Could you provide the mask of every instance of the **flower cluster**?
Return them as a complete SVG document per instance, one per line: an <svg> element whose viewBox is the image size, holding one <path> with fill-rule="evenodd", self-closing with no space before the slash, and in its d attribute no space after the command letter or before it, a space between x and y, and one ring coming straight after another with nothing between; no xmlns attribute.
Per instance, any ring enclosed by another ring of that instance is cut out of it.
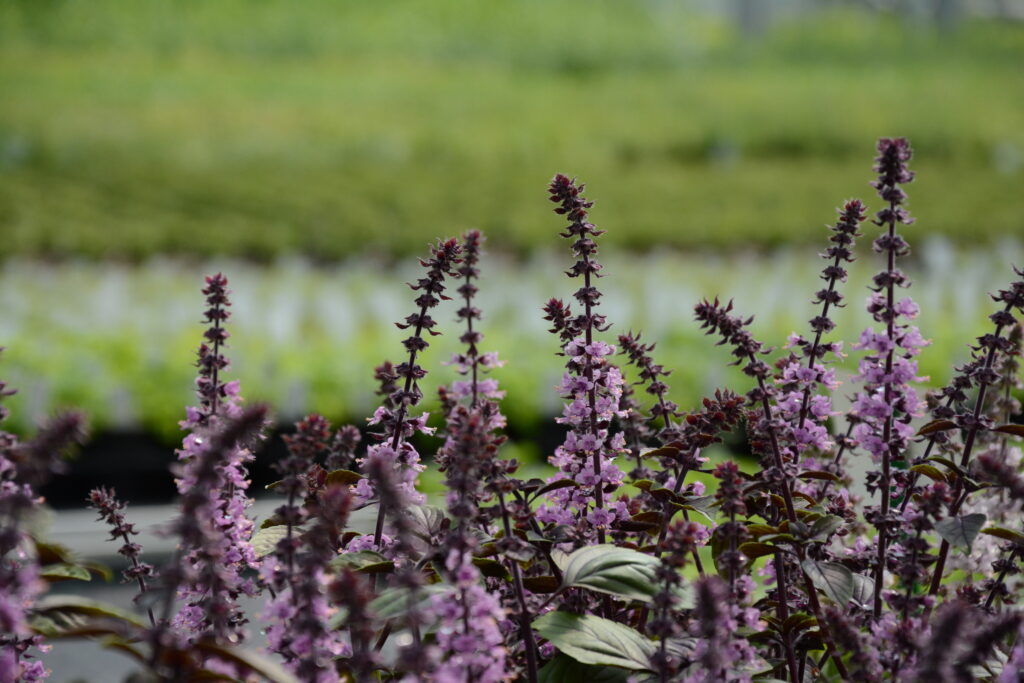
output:
<svg viewBox="0 0 1024 683"><path fill-rule="evenodd" d="M283 438L288 453L275 464L281 505L255 529L247 514L248 463L267 420L266 408L242 408L236 383L224 381L228 283L221 275L206 279L207 329L199 353L198 406L187 410L178 466L179 514L171 526L179 548L158 575L140 560L133 528L112 491L97 488L89 498L129 560L125 578L136 580L153 608L149 625L112 607L59 595L41 599L50 581L86 574L66 552L35 537L29 519L40 508L39 488L60 465L60 452L80 431L80 417L64 416L25 443L0 431L0 680L33 681L47 674L37 655L49 637L92 635L133 654L147 680L195 679L495 683L507 681L622 680L747 683L756 680L819 681L1018 681L1024 661L1022 594L1024 477L1019 402L1024 274L993 297L1000 306L947 387L927 395L931 421L917 426L916 357L924 341L910 322L918 307L895 292L910 283L895 264L908 250L895 228L912 220L904 207L910 146L900 138L880 141L875 187L886 206L874 216L884 230L873 246L887 261L874 280L868 306L876 325L859 336L858 391L845 415L837 410L835 368L843 354L832 317L866 210L858 199L839 209L807 339L793 334L787 350L776 355L750 332L751 321L716 299L696 306L696 319L746 372L744 394L719 389L689 412L674 404L653 343L630 331L617 344L638 375L636 393L613 362L614 347L597 338L610 327L599 309L597 246L582 185L559 174L548 187L577 259L567 275L581 283L572 306L553 298L543 309L566 363L557 391L565 401L556 422L568 429L549 460L559 471L547 479L517 479L517 462L500 456L506 441L495 354L480 352L482 313L476 304L483 238L478 230L435 246L415 289L417 312L404 320L406 360L375 369L382 404L370 420L372 444L360 453L360 432L311 414ZM439 389L443 444L425 437L427 416L413 413L423 394L421 359L449 278L457 278L462 350L452 358L456 381ZM881 506L864 509L842 457L858 449L873 455L881 470L864 478L869 492L881 491ZM245 651L241 597L263 593L266 653ZM416 479L430 457L444 478L443 506L429 505ZM627 452L637 467L627 476L613 462ZM653 407L641 406L638 387L644 387Z"/></svg>
<svg viewBox="0 0 1024 683"><path fill-rule="evenodd" d="M50 650L41 637L30 626L31 609L35 601L45 590L38 561L31 546L31 536L23 526L39 501L36 493L54 472L60 472L61 457L70 447L84 438L84 419L80 414L71 412L58 416L47 425L30 441L22 442L13 434L0 430L0 680L22 681L29 683L45 679L50 672L36 654ZM0 381L0 399L15 394ZM0 405L0 422L7 417L7 409Z"/></svg>
<svg viewBox="0 0 1024 683"><path fill-rule="evenodd" d="M391 389L384 403L369 421L370 426L380 425L382 431L372 435L379 442L370 446L365 457L359 462L366 467L373 460L391 462L398 474L403 496L413 503L423 502L423 497L416 489L417 476L425 468L420 462L420 455L408 440L416 432L432 434L434 430L426 426L428 415L410 416L409 411L420 403L423 395L418 383L428 372L416 362L419 354L430 346L423 334L437 335L436 322L428 312L448 297L444 295L446 279L460 262L462 247L456 239L449 239L431 247L431 258L420 261L426 272L416 283L408 286L420 293L415 300L418 311L406 317L404 322L395 322L399 329L412 329L412 334L402 342L409 358L395 367L385 366L378 369L378 379L382 380L385 390ZM372 539L361 539L348 547L355 549L369 547L367 543L371 540L373 547L381 548L384 534L385 505L381 502ZM355 490L359 502L368 502L379 496L369 479L362 479Z"/></svg>
<svg viewBox="0 0 1024 683"><path fill-rule="evenodd" d="M118 500L114 490L100 487L91 491L88 500L90 507L99 514L99 519L105 522L110 528L110 540L121 540L123 544L118 552L128 560L130 566L123 571L125 581L136 581L140 590L137 600L147 593L147 579L155 575L154 566L139 561L142 547L130 538L138 534L133 524L126 522L124 511L126 504ZM155 619L151 607L146 608L151 625L155 625Z"/></svg>
<svg viewBox="0 0 1024 683"><path fill-rule="evenodd" d="M571 277L583 277L583 283L574 295L583 311L573 318L570 308L557 300L550 301L545 310L556 332L565 343L562 350L567 359L567 370L558 388L559 393L568 401L557 421L569 427L565 440L549 460L564 476L572 479L581 486L556 489L548 497L549 502L538 511L538 520L573 526L578 542L583 542L595 535L599 542L604 542L607 530L614 521L629 516L622 501L606 506L605 493L614 491L623 480L624 474L614 463L615 455L626 451L624 434L610 434L611 419L622 416L620 405L623 381L621 371L607 360L616 348L594 338L594 333L607 330L606 318L594 310L599 304L602 293L593 285L593 278L598 276L602 265L596 260L597 246L593 238L604 233L587 220L589 208L594 204L582 196L584 186L559 173L549 186L550 200L560 205L554 211L567 217L569 224L562 236L573 240L572 249L577 261L567 273Z"/></svg>
<svg viewBox="0 0 1024 683"><path fill-rule="evenodd" d="M197 365L199 369L196 387L199 406L186 409L186 419L179 424L188 432L178 453L177 488L183 498L201 489L209 500L203 505L216 529L192 536L207 545L184 545L184 562L195 564L194 571L186 572L178 586L185 604L177 613L174 624L184 632L202 632L209 628L230 628L235 639L242 640L245 620L237 601L240 596L257 594L256 583L245 574L260 567L251 543L255 523L246 514L253 501L247 494L250 482L246 464L254 458L245 441L240 440L220 454L223 459L215 464L211 480L200 482L198 470L200 461L227 421L239 420L243 413L238 381L224 382L223 373L230 365L223 351L229 336L224 324L230 317L228 279L220 274L207 277L202 292L206 298L205 320L209 326L204 333L205 342L199 346ZM212 573L216 574L215 581L222 594L216 598L225 601L225 614L216 614L212 624L209 607L211 586L191 580ZM202 558L216 558L216 571L198 566L210 560ZM209 546L214 542L220 542L219 550Z"/></svg>

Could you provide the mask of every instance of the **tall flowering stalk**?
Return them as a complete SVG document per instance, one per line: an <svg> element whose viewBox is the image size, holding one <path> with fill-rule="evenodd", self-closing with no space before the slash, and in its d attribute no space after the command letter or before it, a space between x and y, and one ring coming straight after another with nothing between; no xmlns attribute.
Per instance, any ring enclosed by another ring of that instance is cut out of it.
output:
<svg viewBox="0 0 1024 683"><path fill-rule="evenodd" d="M460 340L465 346L464 352L454 355L451 363L465 379L454 382L445 393L447 400L447 439L436 457L446 476L448 488L447 504L454 523L441 550L443 565L456 591L436 597L432 607L441 620L436 637L443 652L441 665L435 673L438 680L483 683L502 680L505 675L507 652L499 625L506 616L496 597L481 586L483 577L472 561L479 542L471 531L483 521L478 504L495 493L487 484L508 474L510 464L498 461L498 449L506 439L496 432L506 424L497 402L503 396L495 379L481 377L482 373L500 365L495 354L480 354L478 346L484 335L473 325L483 314L474 304L483 236L478 230L471 230L463 236L463 261L457 272L464 279L458 290L464 301L456 316L466 325ZM525 642L528 680L536 680L536 657L527 613L520 618L521 633L530 639ZM521 567L514 560L511 564L515 576L515 591L522 591ZM504 520L509 515L502 500L499 505Z"/></svg>
<svg viewBox="0 0 1024 683"><path fill-rule="evenodd" d="M337 633L325 627L331 610L326 596L328 580L327 565L341 545L340 536L347 522L351 501L346 487L328 486L317 491L312 490L322 479L323 470L315 464L319 456L332 448L329 422L320 415L314 414L297 423L295 433L284 438L289 453L274 468L283 476L277 488L288 497L286 503L275 510L274 521L286 527L285 536L278 542L272 555L263 563L263 577L274 593L265 615L269 621L266 631L269 648L283 657L292 670L304 680L329 681L337 677L330 660L344 650ZM312 522L312 528L302 534L298 526Z"/></svg>
<svg viewBox="0 0 1024 683"><path fill-rule="evenodd" d="M873 277L873 294L868 298L867 309L877 323L884 326L883 330L865 329L854 348L868 351L869 355L862 359L856 379L865 385L854 400L853 411L858 420L851 435L882 467L877 479L881 505L870 517L877 529L877 560L874 573L873 615L877 620L881 615L887 547L890 535L900 522L891 514L892 490L892 463L901 458L914 434L909 421L920 414L923 406L911 384L918 380L915 357L926 343L916 327L906 322L917 316L918 306L908 297L896 300L896 287L909 287L910 281L896 266L897 258L909 254L908 244L896 231L899 224L908 225L914 221L903 206L906 195L900 186L912 181L915 175L906 166L913 152L904 138L879 139L875 169L880 175L872 184L888 206L877 212L875 222L887 230L872 243L875 251L886 255L887 267Z"/></svg>
<svg viewBox="0 0 1024 683"><path fill-rule="evenodd" d="M752 320L730 315L732 303L722 306L717 299L713 302L704 301L695 307L695 317L707 334L718 334L721 338L720 345L729 344L737 364L742 364L744 373L756 379L758 385L747 394L751 410L748 414L748 424L752 448L756 451L766 451L759 477L770 487L778 491L783 505L773 505L772 515L777 518L783 517L790 526L799 522L793 496L793 480L792 465L784 455L779 439L780 422L776 417L772 401L776 391L766 381L770 374L770 367L759 357L769 352L746 328ZM775 552L774 567L777 584L777 605L779 619L784 623L789 613L789 595L784 552ZM829 639L815 588L807 574L800 570L809 607L819 622L823 637L827 643ZM834 646L829 644L829 653L839 673L846 677L846 669ZM805 558L805 548L797 543L794 547L797 558L802 562ZM791 676L795 681L799 676L787 651Z"/></svg>
<svg viewBox="0 0 1024 683"><path fill-rule="evenodd" d="M423 502L423 497L416 489L416 479L424 467L420 462L420 455L408 440L415 432L433 433L433 429L426 427L427 413L412 418L408 412L419 404L423 395L417 384L428 372L416 362L419 354L430 346L423 333L433 336L441 333L434 330L436 322L427 312L449 298L443 294L446 288L444 283L460 260L462 248L456 239L449 239L431 247L431 258L420 262L427 272L414 284L409 284L410 288L421 293L415 299L418 310L395 325L400 329L412 329L412 334L402 342L408 354L408 359L394 368L394 378L403 380L401 388L397 386L369 421L371 425L381 425L382 431L372 436L380 442L370 446L361 464L367 465L371 460L391 463L399 477L397 484L401 490L403 497L412 503ZM378 513L372 540L373 547L381 548L387 510L383 501L379 501ZM355 490L357 497L363 502L374 499L378 493L373 488L372 481L368 478L360 481ZM367 543L358 541L348 546L352 550L365 547Z"/></svg>
<svg viewBox="0 0 1024 683"><path fill-rule="evenodd" d="M821 277L828 284L816 293L813 303L821 305L821 311L808 322L815 336L810 341L797 334L790 336L788 347L799 349L802 361L794 356L783 363L777 381L780 390L777 403L780 417L787 421L788 428L785 439L794 461L798 462L808 450L823 454L831 451L833 444L825 422L833 414L831 400L827 394L818 393L819 387L833 392L838 386L835 370L826 366L826 360L830 355L835 359L841 358L842 342L824 342L824 336L836 327L830 315L831 309L843 306L844 298L837 285L846 281L849 274L844 265L853 261L853 248L860 224L865 220L865 208L859 199L848 200L838 211L839 218L834 226L830 226L832 244L821 256L830 263L822 270ZM802 464L812 470L826 467L824 463L811 462ZM832 467L839 468L841 449Z"/></svg>
<svg viewBox="0 0 1024 683"><path fill-rule="evenodd" d="M110 540L122 540L123 544L118 552L128 560L130 565L123 573L125 581L135 581L140 589L136 601L145 595L148 589L146 579L155 576L154 566L139 561L142 547L130 538L138 534L133 524L126 522L124 510L127 504L117 499L115 490L99 487L91 491L88 499L90 506L100 515L99 519L105 522L110 528ZM146 607L151 626L155 626L155 620L151 605Z"/></svg>
<svg viewBox="0 0 1024 683"><path fill-rule="evenodd" d="M62 470L61 457L69 447L84 440L85 420L79 413L71 412L56 417L29 442L22 442L13 434L0 430L0 680L30 683L48 678L50 672L32 651L46 652L50 648L30 627L29 619L32 606L45 590L46 584L40 577L38 560L30 548L31 537L25 527L28 518L41 502L37 492L49 479L52 474ZM0 381L0 399L15 394ZM0 404L0 421L5 420L9 412Z"/></svg>
<svg viewBox="0 0 1024 683"><path fill-rule="evenodd" d="M178 469L187 469L193 484L181 495L178 515L168 531L178 537L179 545L175 556L161 572L165 585L163 613L150 633L153 650L151 664L158 672L170 666L176 669L182 664L163 662L163 656L168 650L181 651L191 643L209 640L220 643L238 642L245 617L237 601L245 584L240 585L237 563L239 553L233 542L231 531L224 526L220 498L209 493L223 484L223 472L235 462L235 454L259 438L267 420L267 409L261 405L240 409L237 416L215 421L216 429L204 432L208 436L197 442L189 462ZM198 596L182 608L172 624L167 620L173 608L175 595Z"/></svg>
<svg viewBox="0 0 1024 683"><path fill-rule="evenodd" d="M1000 382L1000 375L996 368L996 359L1000 353L1007 354L1013 350L1013 341L1002 334L1018 323L1013 311L1024 312L1024 270L1014 268L1015 272L1022 279L1012 283L1010 287L993 295L993 299L1004 303L1004 308L991 315L990 319L995 325L994 333L979 337L976 355L985 358L972 375L973 380L979 387L973 411L958 414L955 419L956 425L964 431L963 449L960 461L960 469L969 469L979 433L983 430L991 427L991 422L983 418L983 412L988 388ZM944 538L934 570L929 592L932 596L938 592L950 546ZM967 500L970 493L961 477L957 479L952 502L949 512L950 516L956 516Z"/></svg>
<svg viewBox="0 0 1024 683"><path fill-rule="evenodd" d="M626 450L624 437L621 433L611 436L609 428L612 418L622 415L620 408L623 380L621 372L606 359L615 352L614 347L594 338L594 333L609 329L605 317L594 310L600 303L601 294L592 281L600 276L601 264L596 260L597 248L594 238L604 233L587 220L589 208L594 204L582 197L584 186L558 173L549 186L550 201L560 205L553 211L566 217L569 224L562 236L573 240L572 250L578 260L567 273L571 278L582 277L584 282L574 295L583 311L573 318L570 308L558 300L551 300L545 308L546 316L564 343L563 352L568 358L567 369L558 390L568 401L558 422L570 426L565 440L549 460L566 476L576 481L581 487L557 489L548 496L552 504L544 506L538 513L540 520L575 526L581 541L591 537L595 528L598 542L605 543L607 529L615 520L628 516L623 504L617 504L606 510L605 489L614 490L623 481L623 473L614 463L615 455ZM589 510L591 499L595 509Z"/></svg>
<svg viewBox="0 0 1024 683"><path fill-rule="evenodd" d="M226 624L234 639L242 640L246 619L237 601L243 595L252 596L257 593L256 582L245 573L259 568L259 562L250 542L254 527L253 520L246 515L253 500L246 494L250 484L247 465L254 457L243 441L225 451L214 473L214 480L200 483L197 471L199 456L228 420L237 420L243 413L238 381L224 382L223 373L230 365L223 352L230 335L223 324L230 318L228 279L220 273L207 277L202 292L206 297L207 308L204 315L208 327L198 351L197 407L186 408L186 418L179 425L189 432L177 453L179 461L177 487L181 496L196 495L198 486L200 494L208 497L208 509L219 532L214 536L203 536L204 543L216 537L223 546L214 554L221 566L216 569L216 580L230 616L221 624L222 615L215 615L218 631ZM197 566L196 572L188 572L179 584L180 596L186 603L178 612L174 620L175 626L187 632L200 633L210 628L210 613L206 606L211 587L190 579L203 576L206 570ZM212 549L183 546L185 562L201 564Z"/></svg>

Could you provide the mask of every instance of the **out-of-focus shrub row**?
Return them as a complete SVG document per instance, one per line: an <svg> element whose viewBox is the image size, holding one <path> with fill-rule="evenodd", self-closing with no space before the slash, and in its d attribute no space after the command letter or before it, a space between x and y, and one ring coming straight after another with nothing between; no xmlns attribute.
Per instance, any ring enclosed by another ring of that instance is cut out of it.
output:
<svg viewBox="0 0 1024 683"><path fill-rule="evenodd" d="M158 253L225 254L268 260L285 251L333 261L368 249L391 255L419 252L430 237L478 226L489 232L491 245L525 252L551 243L546 207L534 201L536 189L556 170L581 174L600 197L608 245L697 247L815 242L836 201L863 184L863 160L876 136L911 135L921 159L913 203L919 223L906 231L912 242L934 232L972 241L1020 231L1024 205L1024 89L1019 87L1024 26L970 20L949 35L881 13L814 12L785 19L754 39L741 36L727 16L695 10L697 3L576 1L386 3L284 2L97 2L2 2L0 21L0 255L79 255L141 259Z"/></svg>

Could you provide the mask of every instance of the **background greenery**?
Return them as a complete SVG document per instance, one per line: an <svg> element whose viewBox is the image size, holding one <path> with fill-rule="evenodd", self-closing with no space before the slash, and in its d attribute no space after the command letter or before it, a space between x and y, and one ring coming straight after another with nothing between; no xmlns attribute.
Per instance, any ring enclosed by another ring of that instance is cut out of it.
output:
<svg viewBox="0 0 1024 683"><path fill-rule="evenodd" d="M313 409L358 423L373 409L371 367L401 350L391 322L409 313L409 293L400 283L415 276L414 258L432 238L482 226L490 239L483 293L488 344L512 362L501 373L514 436L538 433L560 406L551 390L561 367L538 310L550 295L569 297L574 287L560 275L569 259L543 189L554 171L576 174L588 183L608 262L607 309L618 331L642 327L674 374L671 383L683 407L732 377L726 353L701 336L689 314L700 296L736 296L739 309L757 314L756 331L772 344L806 325L828 223L841 200L857 194L876 204L869 182L874 141L881 135L907 135L917 148L911 192L914 294L924 305L923 332L936 341L922 365L935 383L944 379L988 314L983 293L1006 282L1024 230L1024 25L975 17L946 32L918 19L859 9L851 2L780 2L806 11L786 13L762 32L744 32L718 2L651 0L457 0L356 2L261 0L0 0L0 342L7 346L0 372L22 391L14 400L14 426L22 431L61 405L86 407L100 431L140 430L173 444L183 405L190 401L202 274L221 268L231 277L237 301L231 352L248 397L273 402L284 421ZM875 262L864 238L842 329L850 340L865 322L860 305ZM448 333L431 352L429 388L451 376L439 366L457 337Z"/></svg>
<svg viewBox="0 0 1024 683"><path fill-rule="evenodd" d="M542 187L555 171L578 174L600 200L609 242L633 248L764 246L816 240L834 205L845 196L867 192L873 143L880 135L907 135L917 148L913 238L938 232L968 242L1021 231L1024 136L1024 28L1019 24L972 18L946 34L911 19L853 9L851 3L817 2L827 10L788 14L758 37L744 36L727 15L699 9L728 3L596 0L400 0L381 2L206 0L4 0L0 8L0 254L142 259L160 253L236 255L266 260L285 250L332 261L371 250L388 255L418 253L430 238L475 226L489 230L493 245L522 252L551 244L553 230Z"/></svg>

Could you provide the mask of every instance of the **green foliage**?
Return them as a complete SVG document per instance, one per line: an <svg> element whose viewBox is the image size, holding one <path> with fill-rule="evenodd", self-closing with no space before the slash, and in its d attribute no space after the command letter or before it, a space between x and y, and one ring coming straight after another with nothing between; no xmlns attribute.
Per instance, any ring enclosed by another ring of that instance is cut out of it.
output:
<svg viewBox="0 0 1024 683"><path fill-rule="evenodd" d="M865 184L864 159L878 135L908 135L919 154L911 243L928 233L975 240L1018 231L1024 200L1019 190L1024 152L1024 92L1017 85L1024 30L1020 25L969 20L956 35L937 35L881 14L818 11L783 23L759 41L744 40L722 17L698 12L685 3L547 2L442 0L430 3L243 2L11 2L0 5L0 231L0 255L32 253L140 258L158 253L223 254L269 259L283 252L302 252L323 260L372 250L389 254L417 252L435 235L479 226L498 244L522 252L548 243L550 221L536 192L557 169L585 177L600 197L606 244L641 249L816 241L837 200Z"/></svg>
<svg viewBox="0 0 1024 683"><path fill-rule="evenodd" d="M633 550L605 544L585 547L575 551L569 557L564 568L562 589L580 587L630 600L650 601L657 591L656 572L660 564L656 557Z"/></svg>
<svg viewBox="0 0 1024 683"><path fill-rule="evenodd" d="M639 671L650 670L650 658L655 650L655 644L633 629L608 619L592 615L582 615L563 612L550 612L533 621L533 627L538 634L549 641L563 653L583 664L612 666Z"/></svg>

